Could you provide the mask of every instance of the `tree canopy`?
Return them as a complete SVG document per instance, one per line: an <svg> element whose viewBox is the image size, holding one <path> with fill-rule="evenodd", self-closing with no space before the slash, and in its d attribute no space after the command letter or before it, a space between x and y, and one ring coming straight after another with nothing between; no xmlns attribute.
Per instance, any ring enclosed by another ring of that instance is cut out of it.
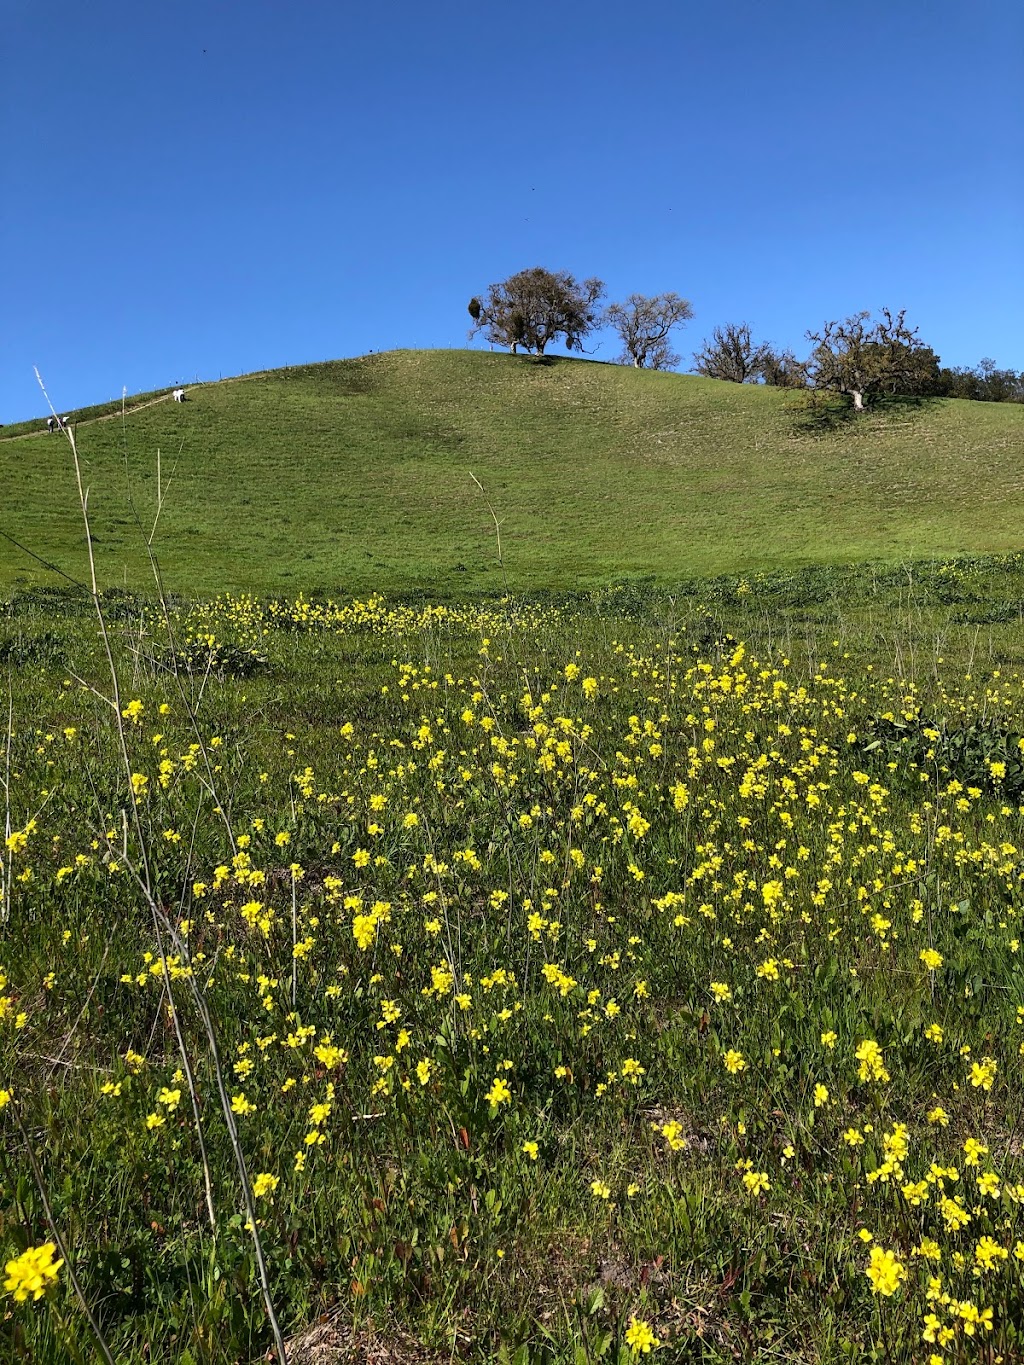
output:
<svg viewBox="0 0 1024 1365"><path fill-rule="evenodd" d="M770 346L764 346L761 364L761 377L766 386L792 389L805 389L808 382L806 363L799 360L790 349L778 351Z"/></svg>
<svg viewBox="0 0 1024 1365"><path fill-rule="evenodd" d="M843 321L826 322L819 332L808 331L807 337L814 345L808 364L809 377L814 388L839 394L850 399L854 410L861 411L880 396L912 395L933 392L938 375L938 356L920 341L917 328L907 327L904 309L896 313L884 308L874 323L868 310L857 313Z"/></svg>
<svg viewBox="0 0 1024 1365"><path fill-rule="evenodd" d="M583 351L583 341L600 322L600 310L596 305L606 292L603 282L595 278L579 281L569 272L551 272L538 266L516 273L505 280L491 285L484 296L471 298L468 310L474 323L470 336L482 331L492 344L507 346L513 353L520 349L543 356L547 346L561 335L568 350Z"/></svg>
<svg viewBox="0 0 1024 1365"><path fill-rule="evenodd" d="M993 402L1024 402L1024 372L1019 373L1012 369L1000 369L994 361L986 357L973 369L961 367L939 369L935 391L938 395L943 396Z"/></svg>

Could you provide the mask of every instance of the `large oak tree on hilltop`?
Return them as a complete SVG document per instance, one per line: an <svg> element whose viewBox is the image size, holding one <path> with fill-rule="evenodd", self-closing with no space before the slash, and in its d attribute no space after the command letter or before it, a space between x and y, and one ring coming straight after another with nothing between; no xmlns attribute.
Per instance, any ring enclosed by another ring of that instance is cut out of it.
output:
<svg viewBox="0 0 1024 1365"><path fill-rule="evenodd" d="M582 340L600 323L600 311L596 304L605 292L604 283L594 277L579 282L569 272L553 272L536 267L521 271L505 280L491 285L484 296L472 298L467 308L474 323L470 336L482 331L492 344L507 346L514 354L519 348L542 356L547 346L561 336L568 350L583 350Z"/></svg>
<svg viewBox="0 0 1024 1365"><path fill-rule="evenodd" d="M895 314L890 309L882 309L879 319L872 324L870 312L863 311L850 316L843 322L826 322L820 332L807 331L807 338L815 344L807 365L809 376L814 388L840 394L850 400L854 410L860 412L875 398L885 395L917 395L932 392L938 376L938 356L920 341L917 329L906 326L904 309Z"/></svg>

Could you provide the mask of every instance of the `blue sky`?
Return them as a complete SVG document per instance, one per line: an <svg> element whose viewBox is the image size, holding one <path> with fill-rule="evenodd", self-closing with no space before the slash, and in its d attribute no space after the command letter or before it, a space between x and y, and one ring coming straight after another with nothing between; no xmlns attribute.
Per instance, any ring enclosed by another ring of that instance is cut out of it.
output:
<svg viewBox="0 0 1024 1365"><path fill-rule="evenodd" d="M610 297L675 290L693 301L696 315L677 343L685 358L715 324L747 319L758 336L805 351L804 330L861 308L901 307L948 364L974 364L983 354L1024 369L1024 8L1015 0L795 0L715 4L662 0L519 0L515 5L394 0L363 6L328 0L180 0L172 7L107 0L6 0L2 22L0 205L3 317L0 333L0 422L44 411L31 368L38 364L58 409L185 381L397 347L464 347L468 297L516 270L537 264L606 280ZM596 358L614 358L614 339L600 338Z"/></svg>

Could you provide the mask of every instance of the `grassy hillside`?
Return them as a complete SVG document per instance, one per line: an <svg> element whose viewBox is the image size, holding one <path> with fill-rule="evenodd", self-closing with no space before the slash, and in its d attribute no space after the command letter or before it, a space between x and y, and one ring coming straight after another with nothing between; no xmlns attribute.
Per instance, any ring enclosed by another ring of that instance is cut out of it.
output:
<svg viewBox="0 0 1024 1365"><path fill-rule="evenodd" d="M509 584L517 590L591 583L623 575L654 574L660 579L778 566L1018 549L1024 520L1024 414L1019 407L942 400L896 415L872 417L823 436L801 429L786 393L683 376L638 372L601 363L474 352L393 352L249 376L191 389L188 404L149 400L125 416L99 408L77 428L90 487L97 561L105 584L144 584L147 571L128 490L144 524L151 524L156 500L158 451L167 496L155 543L170 586L184 591L428 589L437 596L500 588L492 517L470 474L479 477L498 516ZM4 497L0 531L76 578L86 572L68 448L34 424L4 428L0 445ZM0 542L0 587L60 581L7 539Z"/></svg>

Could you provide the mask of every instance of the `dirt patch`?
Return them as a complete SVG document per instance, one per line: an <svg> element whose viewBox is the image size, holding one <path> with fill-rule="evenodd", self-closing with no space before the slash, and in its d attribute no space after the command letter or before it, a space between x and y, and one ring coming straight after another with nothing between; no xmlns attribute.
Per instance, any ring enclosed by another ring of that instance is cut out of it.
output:
<svg viewBox="0 0 1024 1365"><path fill-rule="evenodd" d="M338 1316L326 1315L313 1324L294 1335L286 1343L289 1365L439 1365L443 1361L450 1365L451 1354L441 1355L428 1350L412 1337L397 1330L378 1332L371 1323L355 1328Z"/></svg>

